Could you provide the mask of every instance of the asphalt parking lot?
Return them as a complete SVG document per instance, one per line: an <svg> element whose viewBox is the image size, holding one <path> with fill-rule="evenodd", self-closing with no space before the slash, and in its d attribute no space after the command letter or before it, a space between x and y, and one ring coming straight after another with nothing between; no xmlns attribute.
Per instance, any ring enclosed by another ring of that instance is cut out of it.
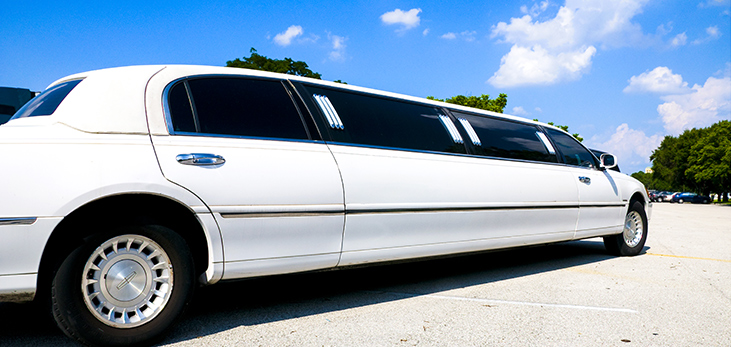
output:
<svg viewBox="0 0 731 347"><path fill-rule="evenodd" d="M171 346L427 346L544 345L659 346L731 346L731 206L655 203L645 253L635 257L614 257L606 254L601 239L595 239L431 261L310 274L291 275L221 284L201 289L186 315L162 343ZM47 319L47 314L33 309L32 305L0 304L0 346L50 345L73 345Z"/></svg>

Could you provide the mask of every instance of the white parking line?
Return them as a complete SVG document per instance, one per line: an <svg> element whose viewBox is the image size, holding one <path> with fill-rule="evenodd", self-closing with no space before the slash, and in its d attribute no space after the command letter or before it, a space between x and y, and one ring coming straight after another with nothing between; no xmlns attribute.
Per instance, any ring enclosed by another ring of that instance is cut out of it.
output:
<svg viewBox="0 0 731 347"><path fill-rule="evenodd" d="M611 312L634 313L639 313L638 311L630 309L605 307L588 306L578 305L556 304L514 301L490 299L472 298L453 296L449 296L434 294L423 294L425 295L407 293L391 292L372 291L372 293L387 294L393 294L408 297L427 297L440 299L478 302L488 304L504 304L513 305L532 306L556 308L563 308L585 310L606 311Z"/></svg>

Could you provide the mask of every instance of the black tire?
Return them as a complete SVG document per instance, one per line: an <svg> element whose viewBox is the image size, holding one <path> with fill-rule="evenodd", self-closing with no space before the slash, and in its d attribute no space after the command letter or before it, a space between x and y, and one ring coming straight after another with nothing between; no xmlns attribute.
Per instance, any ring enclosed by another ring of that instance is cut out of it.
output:
<svg viewBox="0 0 731 347"><path fill-rule="evenodd" d="M194 287L194 264L187 244L179 235L166 227L155 225L121 227L111 232L88 237L84 244L73 250L60 266L52 282L51 295L53 316L57 324L65 334L83 344L112 346L148 344L162 337L163 333L181 316L191 298Z"/></svg>
<svg viewBox="0 0 731 347"><path fill-rule="evenodd" d="M604 243L608 252L614 255L623 256L632 256L640 254L644 247L648 233L648 223L646 214L642 204L639 202L634 202L630 207L626 215L623 232L619 234L607 236L604 237Z"/></svg>
<svg viewBox="0 0 731 347"><path fill-rule="evenodd" d="M678 199L678 203L681 204L685 203L684 202L684 200L682 199Z"/></svg>

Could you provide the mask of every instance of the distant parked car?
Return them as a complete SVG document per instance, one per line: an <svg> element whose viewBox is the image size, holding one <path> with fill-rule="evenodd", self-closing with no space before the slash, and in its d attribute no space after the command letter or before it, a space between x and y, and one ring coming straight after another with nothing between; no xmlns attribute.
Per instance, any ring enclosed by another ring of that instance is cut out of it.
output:
<svg viewBox="0 0 731 347"><path fill-rule="evenodd" d="M679 193L674 195L670 201L670 202L675 203L679 203L681 204L685 202L698 203L703 203L705 204L710 203L711 199L709 196L701 195L694 193L685 192L683 193Z"/></svg>
<svg viewBox="0 0 731 347"><path fill-rule="evenodd" d="M663 192L659 192L656 194L655 201L660 202L665 202L670 201L673 195L676 194L676 193L668 191L661 191Z"/></svg>
<svg viewBox="0 0 731 347"><path fill-rule="evenodd" d="M662 194L663 193L656 190L650 190L649 193L650 201L655 202L660 201L660 194Z"/></svg>

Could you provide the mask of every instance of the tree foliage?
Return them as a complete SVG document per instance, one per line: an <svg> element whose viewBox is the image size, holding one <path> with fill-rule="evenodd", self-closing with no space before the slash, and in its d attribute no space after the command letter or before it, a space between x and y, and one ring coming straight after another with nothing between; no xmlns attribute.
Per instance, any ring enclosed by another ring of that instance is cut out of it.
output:
<svg viewBox="0 0 731 347"><path fill-rule="evenodd" d="M687 130L677 137L667 135L650 157L653 163L653 184L668 186L674 190L694 191L702 194L731 192L731 121L723 120L707 128Z"/></svg>
<svg viewBox="0 0 731 347"><path fill-rule="evenodd" d="M548 122L547 124L551 125L570 133L569 130L569 126L565 125L556 125L552 122ZM579 142L583 142L583 137L581 137L579 133L572 133L572 136L578 140ZM537 119L532 119L535 121L540 121Z"/></svg>
<svg viewBox="0 0 731 347"><path fill-rule="evenodd" d="M295 61L290 58L278 59L274 59L258 54L256 49L252 47L250 50L250 57L244 57L243 60L238 58L226 62L226 66L229 67L245 68L259 70L282 73L289 74L317 79L321 79L321 74L312 71L304 61Z"/></svg>
<svg viewBox="0 0 731 347"><path fill-rule="evenodd" d="M507 94L501 93L496 99L490 99L488 94L483 94L479 97L475 96L469 96L459 95L446 99L439 99L432 96L427 96L427 99L470 107L501 113L502 113L507 104Z"/></svg>
<svg viewBox="0 0 731 347"><path fill-rule="evenodd" d="M645 187L651 187L653 183L653 179L652 174L650 174L640 171L633 173L630 176L636 179L642 183Z"/></svg>

